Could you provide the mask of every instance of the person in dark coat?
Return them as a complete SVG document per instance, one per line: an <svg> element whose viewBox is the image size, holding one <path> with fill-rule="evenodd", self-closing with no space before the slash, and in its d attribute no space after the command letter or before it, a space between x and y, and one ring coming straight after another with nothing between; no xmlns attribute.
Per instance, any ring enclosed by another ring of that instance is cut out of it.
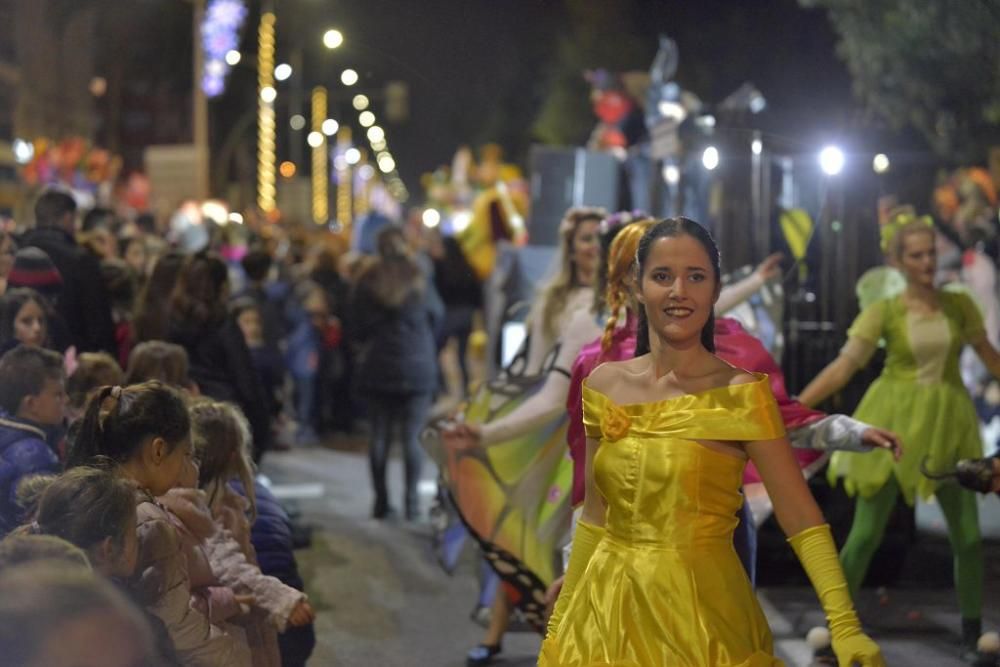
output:
<svg viewBox="0 0 1000 667"><path fill-rule="evenodd" d="M220 257L208 252L201 252L188 258L181 268L167 307L167 341L180 345L188 354L190 376L202 393L215 399L233 402L239 406L251 425L254 444L254 458L257 462L273 442L265 392L262 381L254 366L251 355L238 324L226 311L229 288L227 267Z"/></svg>
<svg viewBox="0 0 1000 667"><path fill-rule="evenodd" d="M116 352L115 331L109 302L97 259L77 244L73 235L76 204L71 195L51 189L40 196L35 205L35 227L24 234L21 240L21 247L33 246L44 250L62 276L63 288L56 307L68 327L77 352L102 351L112 353Z"/></svg>
<svg viewBox="0 0 1000 667"><path fill-rule="evenodd" d="M358 346L356 387L367 400L372 432L369 454L375 498L373 517L382 519L390 513L386 474L389 447L393 434L398 431L404 447L405 475L405 506L407 519L416 519L419 512L417 494L422 458L419 436L428 416L437 384L438 372L435 333L443 315L440 300L431 297L432 289L424 272L411 254L400 227L389 227L378 233L378 255L359 275L353 296L349 324L353 332L351 337Z"/></svg>
<svg viewBox="0 0 1000 667"><path fill-rule="evenodd" d="M473 329L474 314L482 307L482 286L454 236L441 238L432 238L430 253L434 263L434 279L436 288L445 306L444 322L437 334L437 343L439 353L451 338L456 339L459 364L462 378L462 396L468 395L470 380L467 358L469 339Z"/></svg>

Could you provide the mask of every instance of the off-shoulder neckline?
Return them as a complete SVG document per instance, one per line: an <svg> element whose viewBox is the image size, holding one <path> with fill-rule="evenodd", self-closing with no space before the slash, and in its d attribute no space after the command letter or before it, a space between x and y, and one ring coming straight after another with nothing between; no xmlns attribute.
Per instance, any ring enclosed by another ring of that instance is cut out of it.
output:
<svg viewBox="0 0 1000 667"><path fill-rule="evenodd" d="M648 408L652 406L663 406L682 399L696 398L721 392L731 392L735 390L745 391L746 389L757 388L769 382L768 375L764 373L750 372L757 379L754 381L713 387L693 393L687 393L658 400L641 403L618 403L601 391L591 388L588 383L589 378L584 380L582 384L583 392L593 394L600 397L605 401L622 409Z"/></svg>

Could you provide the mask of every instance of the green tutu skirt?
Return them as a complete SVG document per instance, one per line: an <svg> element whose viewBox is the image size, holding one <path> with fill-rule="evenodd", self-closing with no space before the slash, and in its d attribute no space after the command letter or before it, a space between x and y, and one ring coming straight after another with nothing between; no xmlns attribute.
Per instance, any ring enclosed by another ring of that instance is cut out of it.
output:
<svg viewBox="0 0 1000 667"><path fill-rule="evenodd" d="M827 470L831 485L841 476L850 495L858 493L863 497L873 496L894 473L907 504L912 505L918 494L924 501L933 495L939 483L924 476L920 471L921 462L926 458L928 470L943 471L952 469L960 459L982 457L983 453L978 417L968 392L961 384L942 382L931 385L921 385L911 381L880 377L869 388L853 416L860 421L895 432L902 440L903 454L899 462L894 461L889 451L880 448L868 453L835 452Z"/></svg>

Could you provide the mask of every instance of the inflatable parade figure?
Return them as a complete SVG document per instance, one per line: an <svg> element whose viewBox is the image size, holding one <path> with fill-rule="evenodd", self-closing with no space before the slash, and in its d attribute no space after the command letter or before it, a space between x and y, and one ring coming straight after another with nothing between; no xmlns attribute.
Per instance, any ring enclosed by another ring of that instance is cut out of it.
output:
<svg viewBox="0 0 1000 667"><path fill-rule="evenodd" d="M497 260L497 244L504 240L517 245L523 243L526 237L525 220L527 201L519 171L514 166L501 164L502 153L499 147L491 144L483 148L481 161L476 170L477 181L480 189L473 199L471 206L471 218L464 229L456 230L456 236L467 258L481 281L485 281L490 275Z"/></svg>
<svg viewBox="0 0 1000 667"><path fill-rule="evenodd" d="M539 660L539 666L596 664L758 666L783 664L773 656L772 636L731 542L743 501L739 492L747 459L754 461L767 484L779 520L834 625L834 647L844 664L884 665L878 648L862 631L845 588L831 536L794 460L767 376L739 370L714 355L713 309L721 288L718 249L705 229L691 220L676 218L657 223L644 234L638 246L635 297L639 304L636 358L599 365L583 385L583 417L586 435L585 497L563 586L549 623Z"/></svg>
<svg viewBox="0 0 1000 667"><path fill-rule="evenodd" d="M591 86L591 101L593 110L600 122L593 130L587 144L587 149L613 152L623 158L625 149L646 139L646 130L643 119L643 113L633 91L628 90L626 74L616 73L603 69L585 71L584 77Z"/></svg>
<svg viewBox="0 0 1000 667"><path fill-rule="evenodd" d="M831 482L843 478L848 493L857 496L854 520L840 557L852 595L859 590L871 560L882 539L887 521L900 493L907 503L936 496L945 517L954 556L955 579L962 622L962 654L972 664L983 660L976 647L982 629L983 561L975 495L948 480L933 479L921 474L921 466L934 473L954 469L960 460L981 458L983 452L976 410L959 374L959 355L966 344L973 348L993 377L1000 377L1000 354L987 338L981 313L969 295L936 288L935 233L930 219L903 212L893 216L881 230L882 248L907 281L904 291L866 305L848 331L848 339L839 356L806 387L799 399L807 405L814 406L842 388L856 372L866 366L882 340L887 354L883 372L868 389L855 412L855 418L898 433L907 450L899 461L883 451L862 457L844 451L833 455L828 472Z"/></svg>

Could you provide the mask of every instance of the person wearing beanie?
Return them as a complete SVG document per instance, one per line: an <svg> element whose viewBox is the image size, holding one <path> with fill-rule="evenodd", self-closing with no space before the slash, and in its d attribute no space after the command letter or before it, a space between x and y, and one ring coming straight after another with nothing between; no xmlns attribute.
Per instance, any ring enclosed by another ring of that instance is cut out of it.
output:
<svg viewBox="0 0 1000 667"><path fill-rule="evenodd" d="M15 254L13 265L8 276L8 286L13 287L29 287L39 292L54 304L63 286L62 276L46 252L39 248L30 246L21 249Z"/></svg>
<svg viewBox="0 0 1000 667"><path fill-rule="evenodd" d="M61 274L46 252L36 247L31 246L20 249L15 255L13 265L7 278L7 288L12 289L24 287L34 289L45 299L49 306L47 314L49 334L49 343L53 349L63 352L73 344L72 334L58 307L64 283Z"/></svg>

